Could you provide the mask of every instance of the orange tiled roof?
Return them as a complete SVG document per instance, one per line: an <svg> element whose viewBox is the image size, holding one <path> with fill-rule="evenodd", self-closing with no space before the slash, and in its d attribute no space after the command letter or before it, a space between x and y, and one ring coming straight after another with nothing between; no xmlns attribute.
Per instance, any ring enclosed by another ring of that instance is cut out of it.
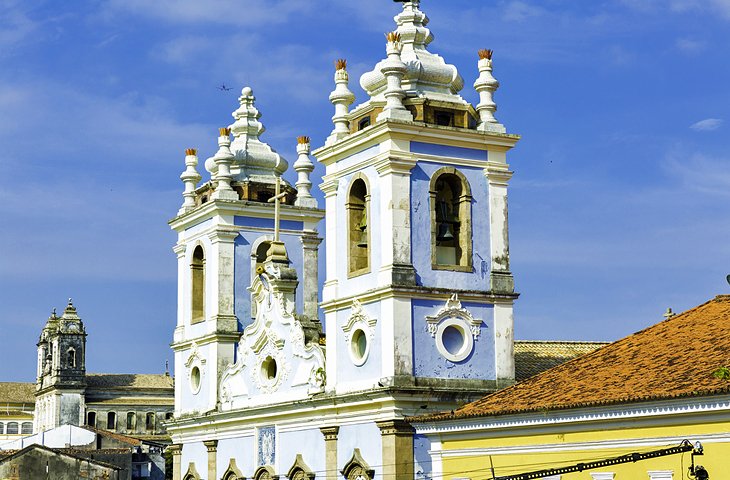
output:
<svg viewBox="0 0 730 480"><path fill-rule="evenodd" d="M730 380L716 378L713 374L718 368L730 365L730 295L722 295L690 310L516 384L508 388L466 405L452 414L439 414L412 418L411 421L427 421L521 413L694 396L730 393Z"/></svg>
<svg viewBox="0 0 730 480"><path fill-rule="evenodd" d="M514 344L515 366L515 379L519 382L568 361L591 352L609 343L607 342L565 341L548 341L516 340Z"/></svg>

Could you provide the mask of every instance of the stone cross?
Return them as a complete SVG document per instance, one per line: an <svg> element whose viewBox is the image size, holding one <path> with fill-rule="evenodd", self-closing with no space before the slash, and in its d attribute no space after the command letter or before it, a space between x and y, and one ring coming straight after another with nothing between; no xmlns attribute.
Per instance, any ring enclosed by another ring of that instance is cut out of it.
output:
<svg viewBox="0 0 730 480"><path fill-rule="evenodd" d="M268 203L274 203L275 208L274 221L274 238L268 251L266 261L280 263L288 265L289 261L287 255L284 243L280 241L280 209L281 201L287 194L281 192L281 179L277 175L276 180L276 185L275 196L269 199L268 198Z"/></svg>
<svg viewBox="0 0 730 480"><path fill-rule="evenodd" d="M281 181L280 177L276 177L276 183L275 196L269 199L268 198L268 203L275 203L275 209L274 220L275 224L274 237L274 242L280 242L280 207L281 201L287 194L281 192Z"/></svg>

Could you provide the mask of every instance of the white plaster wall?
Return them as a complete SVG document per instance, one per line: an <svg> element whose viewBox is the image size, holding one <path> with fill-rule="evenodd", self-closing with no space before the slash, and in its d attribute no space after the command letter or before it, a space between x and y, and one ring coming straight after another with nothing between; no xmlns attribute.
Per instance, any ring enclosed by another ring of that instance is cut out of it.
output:
<svg viewBox="0 0 730 480"><path fill-rule="evenodd" d="M369 466L375 470L375 479L382 478L382 446L380 430L374 422L342 426L339 431L338 438L338 470L342 468L351 458L355 448L359 448L363 458L367 462Z"/></svg>
<svg viewBox="0 0 730 480"><path fill-rule="evenodd" d="M324 437L319 429L307 429L309 430L291 431L280 432L278 438L279 445L277 459L277 473L281 475L286 475L289 470L294 464L297 454L301 454L305 463L313 472L317 472L317 478L323 478L326 469L325 458L325 446Z"/></svg>
<svg viewBox="0 0 730 480"><path fill-rule="evenodd" d="M221 477L228 467L230 459L235 459L237 466L247 478L251 478L255 470L254 464L255 460L255 439L253 435L239 437L219 440L217 451L217 472Z"/></svg>
<svg viewBox="0 0 730 480"><path fill-rule="evenodd" d="M181 476L187 472L190 463L194 463L198 473L202 476L202 478L207 480L207 462L208 454L207 449L202 442L193 442L184 444L181 455Z"/></svg>

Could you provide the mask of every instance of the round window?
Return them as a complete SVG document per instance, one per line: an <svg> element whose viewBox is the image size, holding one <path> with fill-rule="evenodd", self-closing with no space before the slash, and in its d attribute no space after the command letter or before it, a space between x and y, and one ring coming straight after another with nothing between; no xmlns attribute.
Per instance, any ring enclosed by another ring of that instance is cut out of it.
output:
<svg viewBox="0 0 730 480"><path fill-rule="evenodd" d="M464 347L465 341L463 331L459 328L453 325L450 325L443 330L442 337L442 341L445 349L452 355L458 355Z"/></svg>
<svg viewBox="0 0 730 480"><path fill-rule="evenodd" d="M351 338L351 343L350 347L352 359L357 366L363 365L366 361L369 350L369 344L367 334L361 329L356 329Z"/></svg>
<svg viewBox="0 0 730 480"><path fill-rule="evenodd" d="M264 360L261 365L261 375L266 381L272 382L276 380L278 371L277 363L275 359L271 356L267 356Z"/></svg>
<svg viewBox="0 0 730 480"><path fill-rule="evenodd" d="M474 339L467 324L460 319L453 317L442 321L438 327L436 335L436 346L438 351L448 360L454 362L459 362L464 360L470 355L473 350L474 344Z"/></svg>
<svg viewBox="0 0 730 480"><path fill-rule="evenodd" d="M195 366L191 369L190 377L191 387L194 394L196 394L199 392L201 384L201 373L199 367Z"/></svg>

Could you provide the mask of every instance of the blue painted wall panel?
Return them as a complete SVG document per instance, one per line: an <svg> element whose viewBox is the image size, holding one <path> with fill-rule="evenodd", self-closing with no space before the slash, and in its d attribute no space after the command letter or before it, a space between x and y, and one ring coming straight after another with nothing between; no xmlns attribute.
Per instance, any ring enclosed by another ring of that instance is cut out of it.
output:
<svg viewBox="0 0 730 480"><path fill-rule="evenodd" d="M252 322L251 316L250 293L248 289L251 284L251 259L252 247L259 238L271 235L260 231L249 231L243 230L235 240L234 261L234 310L241 330ZM302 275L303 269L303 247L299 236L291 234L281 234L280 239L285 244L292 267L296 269L298 275ZM303 309L302 278L298 278L300 283L296 292L296 310L301 313Z"/></svg>
<svg viewBox="0 0 730 480"><path fill-rule="evenodd" d="M261 228L265 228L273 230L275 226L273 218L248 217L242 216L236 216L234 219L234 224L238 226ZM280 222L280 228L287 230L297 230L301 231L304 227L304 223L300 221L282 220Z"/></svg>
<svg viewBox="0 0 730 480"><path fill-rule="evenodd" d="M474 318L482 320L479 336L475 339L473 352L463 361L456 363L450 361L443 357L436 347L436 340L428 331L426 317L434 315L444 306L446 299L440 301L420 299L413 299L412 304L414 365L414 376L430 378L476 379L492 380L496 378L493 327L493 306L488 304L468 303L462 303L463 308L467 309Z"/></svg>
<svg viewBox="0 0 730 480"><path fill-rule="evenodd" d="M474 149L427 143L417 142L411 142L410 149L412 153L420 153L430 155L443 156L448 157L487 161L488 152L485 150Z"/></svg>
<svg viewBox="0 0 730 480"><path fill-rule="evenodd" d="M423 161L418 161L411 174L411 222L412 262L416 271L418 284L423 286L471 290L488 290L489 282L490 241L489 236L489 205L487 181L481 168L459 166L455 168L465 175L470 185L473 198L471 211L472 219L472 272L464 272L433 270L431 262L430 183L432 175L445 164Z"/></svg>

